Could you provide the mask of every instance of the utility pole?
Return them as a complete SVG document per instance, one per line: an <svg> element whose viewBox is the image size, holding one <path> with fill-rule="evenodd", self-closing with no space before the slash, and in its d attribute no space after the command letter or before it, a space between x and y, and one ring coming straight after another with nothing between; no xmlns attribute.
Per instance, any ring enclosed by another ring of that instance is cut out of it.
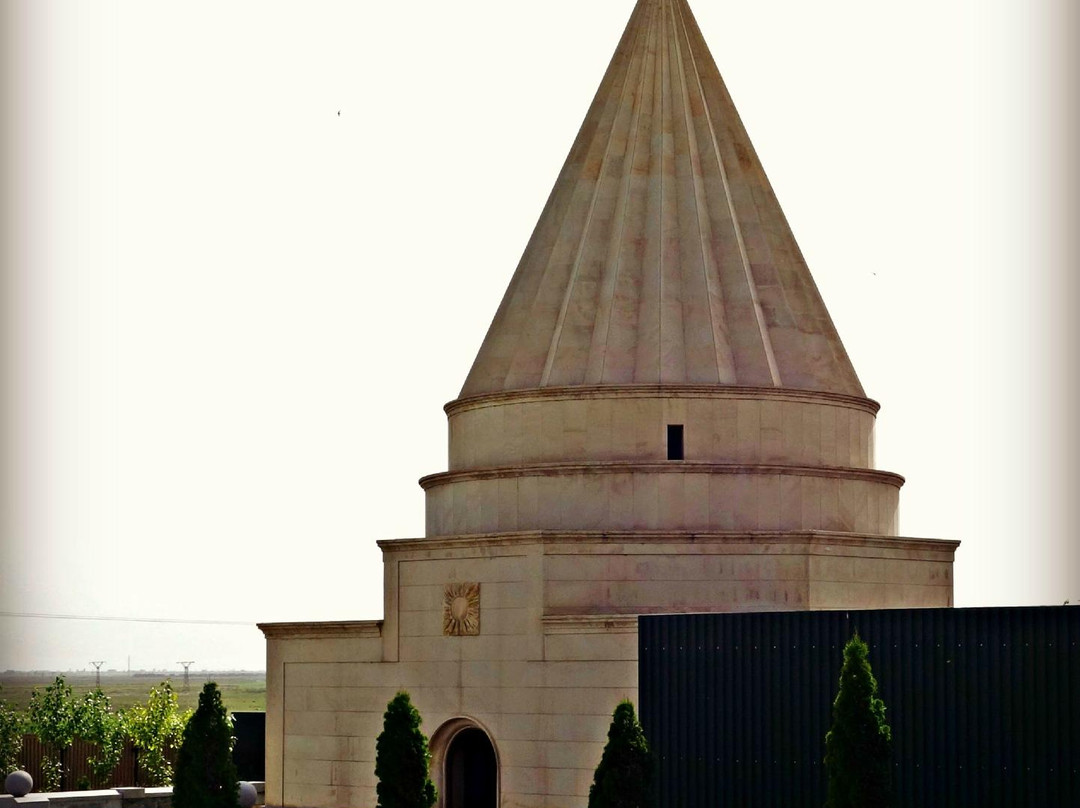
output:
<svg viewBox="0 0 1080 808"><path fill-rule="evenodd" d="M178 664L182 665L184 669L183 692L187 692L189 689L189 669L194 661L178 661Z"/></svg>
<svg viewBox="0 0 1080 808"><path fill-rule="evenodd" d="M89 663L94 666L96 673L96 689L100 689L100 670L105 661L92 661Z"/></svg>

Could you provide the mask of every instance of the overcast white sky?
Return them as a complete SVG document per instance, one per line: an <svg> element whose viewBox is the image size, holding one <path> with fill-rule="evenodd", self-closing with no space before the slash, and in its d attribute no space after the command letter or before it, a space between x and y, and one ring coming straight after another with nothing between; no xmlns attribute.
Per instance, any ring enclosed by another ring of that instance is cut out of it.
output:
<svg viewBox="0 0 1080 808"><path fill-rule="evenodd" d="M383 614L379 539L423 535L423 499L417 478L446 468L445 402L455 398L633 6L632 0L341 2L0 0L3 71L3 477L0 612L242 622L378 618ZM1077 518L1076 183L1076 9L1071 0L755 0L691 0L693 8L868 394L883 404L877 428L878 466L908 477L900 499L902 534L961 539L955 566L957 606L1052 604L1080 600ZM264 643L254 626L108 622L0 616L0 668L85 669L92 658L135 668L264 667Z"/></svg>

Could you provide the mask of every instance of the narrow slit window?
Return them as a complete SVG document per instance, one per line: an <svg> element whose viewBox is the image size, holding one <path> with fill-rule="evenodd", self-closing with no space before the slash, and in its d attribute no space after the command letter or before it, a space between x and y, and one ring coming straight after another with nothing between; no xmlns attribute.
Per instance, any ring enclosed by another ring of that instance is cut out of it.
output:
<svg viewBox="0 0 1080 808"><path fill-rule="evenodd" d="M684 460L684 427L680 424L669 424L667 427L667 438L668 460Z"/></svg>

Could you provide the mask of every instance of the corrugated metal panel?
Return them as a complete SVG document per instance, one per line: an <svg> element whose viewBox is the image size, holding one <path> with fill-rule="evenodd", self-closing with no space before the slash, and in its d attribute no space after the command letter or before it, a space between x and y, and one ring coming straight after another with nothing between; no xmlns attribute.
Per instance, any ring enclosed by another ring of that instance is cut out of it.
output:
<svg viewBox="0 0 1080 808"><path fill-rule="evenodd" d="M825 799L824 741L837 688L843 646L856 628L870 647L870 658L893 732L894 778L899 806L1003 806L1073 807L1080 805L1080 607L1044 607L646 616L639 619L639 704L642 723L659 761L659 806L670 807L763 806L819 808Z"/></svg>
<svg viewBox="0 0 1080 808"><path fill-rule="evenodd" d="M71 747L65 750L63 757L64 769L62 789L76 790L84 778L95 787L104 788L135 784L136 753L131 743L126 743L119 763L105 782L93 783L88 759L97 753L97 745L76 737ZM26 734L23 738L22 748L18 758L19 763L33 778L36 790L41 787L43 781L41 766L46 748L36 735Z"/></svg>
<svg viewBox="0 0 1080 808"><path fill-rule="evenodd" d="M232 712L234 741L233 760L237 768L237 777L243 781L265 781L265 735L266 713L262 711Z"/></svg>
<svg viewBox="0 0 1080 808"><path fill-rule="evenodd" d="M82 779L91 780L88 759L96 753L97 745L77 737L71 746L63 752L63 775L61 790L78 790ZM138 750L127 740L118 764L105 782L91 783L94 788L109 788L129 786L144 786L149 784L140 775L138 763ZM39 789L43 782L41 766L47 747L33 734L26 734L23 738L22 748L17 758L18 763L32 776L35 790ZM178 750L167 747L165 753L167 759L175 766Z"/></svg>
<svg viewBox="0 0 1080 808"><path fill-rule="evenodd" d="M235 743L232 756L238 768L238 778L245 780L264 780L265 712L233 712ZM91 780L88 759L96 753L98 745L76 737L71 747L65 750L63 758L64 770L62 789L77 790L82 779ZM91 784L96 788L110 788L128 786L147 785L145 779L139 777L138 752L129 739L125 744L120 761L106 781ZM25 734L17 761L33 778L36 789L41 787L43 780L41 766L47 747L33 734ZM179 750L166 747L166 758L175 766Z"/></svg>

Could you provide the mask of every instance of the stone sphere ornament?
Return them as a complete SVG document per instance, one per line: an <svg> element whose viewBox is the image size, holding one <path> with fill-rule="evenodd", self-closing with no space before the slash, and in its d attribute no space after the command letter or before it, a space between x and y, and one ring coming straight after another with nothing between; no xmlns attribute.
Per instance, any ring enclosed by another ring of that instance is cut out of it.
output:
<svg viewBox="0 0 1080 808"><path fill-rule="evenodd" d="M240 781L238 785L238 796L240 808L251 808L256 804L257 798L257 792L255 786L248 782L244 781Z"/></svg>
<svg viewBox="0 0 1080 808"><path fill-rule="evenodd" d="M16 770L7 775L4 782L4 786L5 792L16 798L20 798L25 796L31 792L33 785L33 781L31 775L27 772L23 770Z"/></svg>

